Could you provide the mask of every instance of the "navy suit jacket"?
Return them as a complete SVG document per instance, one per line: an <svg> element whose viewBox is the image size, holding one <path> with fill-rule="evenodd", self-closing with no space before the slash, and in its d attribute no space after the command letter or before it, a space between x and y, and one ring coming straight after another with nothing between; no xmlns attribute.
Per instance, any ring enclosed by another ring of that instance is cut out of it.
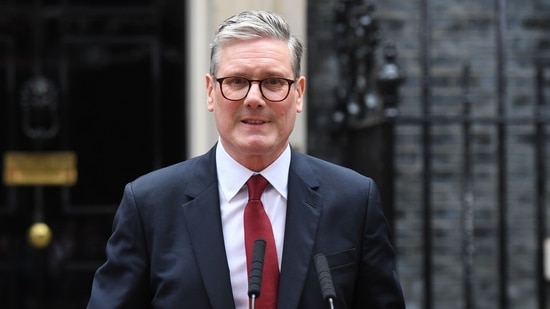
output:
<svg viewBox="0 0 550 309"><path fill-rule="evenodd" d="M95 273L88 309L126 308L131 309L149 308L168 309L180 308L199 309L235 309L222 231L214 147L206 154L147 174L128 184L114 219L112 234L107 244L107 261ZM292 150L288 182L287 217L281 270L278 309L312 309L329 308L323 298L313 259L318 252L325 254L330 267L336 294L335 308L405 309L401 288L395 273L394 252L389 239L389 228L381 210L379 194L373 181L353 171Z"/></svg>

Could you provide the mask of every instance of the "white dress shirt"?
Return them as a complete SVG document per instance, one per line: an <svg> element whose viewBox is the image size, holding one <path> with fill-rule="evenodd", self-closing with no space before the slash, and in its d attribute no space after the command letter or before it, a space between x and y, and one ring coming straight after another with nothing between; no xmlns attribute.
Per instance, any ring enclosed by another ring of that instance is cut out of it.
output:
<svg viewBox="0 0 550 309"><path fill-rule="evenodd" d="M248 193L246 182L255 172L246 168L230 157L223 147L220 140L216 148L216 157L219 194L220 198L221 216L225 247L231 279L232 288L236 309L248 309L248 276L247 272L243 221L244 209L248 201ZM288 182L288 174L290 163L290 145L277 160L260 172L269 182L261 198L263 205L272 225L280 270L281 265L287 202Z"/></svg>

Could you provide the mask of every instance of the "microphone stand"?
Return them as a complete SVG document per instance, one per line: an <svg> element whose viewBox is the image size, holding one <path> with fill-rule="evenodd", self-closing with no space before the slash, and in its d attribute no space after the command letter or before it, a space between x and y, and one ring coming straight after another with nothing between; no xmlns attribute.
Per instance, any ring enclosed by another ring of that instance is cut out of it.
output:
<svg viewBox="0 0 550 309"><path fill-rule="evenodd" d="M255 306L256 294L252 294L251 297L251 305L250 309L255 309Z"/></svg>
<svg viewBox="0 0 550 309"><path fill-rule="evenodd" d="M334 304L332 296L331 298L328 298L329 306L330 304L330 309L334 309Z"/></svg>

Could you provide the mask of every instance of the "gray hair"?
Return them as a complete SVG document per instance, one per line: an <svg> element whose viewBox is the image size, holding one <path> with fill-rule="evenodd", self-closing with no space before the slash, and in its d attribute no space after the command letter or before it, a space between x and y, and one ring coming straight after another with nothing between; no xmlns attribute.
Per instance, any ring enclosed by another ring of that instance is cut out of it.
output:
<svg viewBox="0 0 550 309"><path fill-rule="evenodd" d="M271 38L279 40L287 41L292 60L292 69L295 77L300 76L301 67L301 60L303 52L303 45L295 36L291 34L290 27L286 21L280 16L274 13L263 11L251 11L249 10L233 15L220 24L211 45L210 60L210 74L214 76L218 69L220 58L220 52L224 45L231 42L261 38Z"/></svg>

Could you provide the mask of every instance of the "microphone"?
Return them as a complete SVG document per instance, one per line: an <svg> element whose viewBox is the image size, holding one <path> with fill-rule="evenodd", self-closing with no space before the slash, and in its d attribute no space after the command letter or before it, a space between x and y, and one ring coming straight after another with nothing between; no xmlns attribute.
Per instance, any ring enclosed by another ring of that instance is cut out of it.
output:
<svg viewBox="0 0 550 309"><path fill-rule="evenodd" d="M264 260L266 246L266 242L262 239L257 239L254 244L249 279L248 295L251 299L251 308L254 309L255 307L255 301L260 295L262 277Z"/></svg>
<svg viewBox="0 0 550 309"><path fill-rule="evenodd" d="M324 254L320 253L314 256L314 261L317 272L319 279L320 284L322 293L324 300L328 302L331 309L334 309L334 300L336 299L336 295L330 271L327 260Z"/></svg>

